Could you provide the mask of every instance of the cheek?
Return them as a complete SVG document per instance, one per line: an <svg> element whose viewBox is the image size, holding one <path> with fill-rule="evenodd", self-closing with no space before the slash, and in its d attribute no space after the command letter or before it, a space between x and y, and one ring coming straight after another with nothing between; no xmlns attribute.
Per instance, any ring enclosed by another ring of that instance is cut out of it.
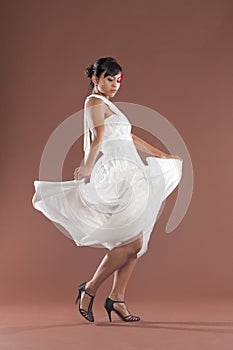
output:
<svg viewBox="0 0 233 350"><path fill-rule="evenodd" d="M103 86L107 88L111 86L111 82L107 80L103 82Z"/></svg>
<svg viewBox="0 0 233 350"><path fill-rule="evenodd" d="M109 84L108 85L109 82L105 80L102 80L100 84L100 85L104 87L104 86L108 86Z"/></svg>

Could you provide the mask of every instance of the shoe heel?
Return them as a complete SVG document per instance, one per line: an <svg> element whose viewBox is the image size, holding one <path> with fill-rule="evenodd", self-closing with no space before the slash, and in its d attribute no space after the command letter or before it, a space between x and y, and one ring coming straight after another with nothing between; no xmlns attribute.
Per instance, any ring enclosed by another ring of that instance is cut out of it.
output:
<svg viewBox="0 0 233 350"><path fill-rule="evenodd" d="M113 309L113 304L111 299L107 297L104 303L104 306L108 315L110 323L111 321L112 323L111 312Z"/></svg>
<svg viewBox="0 0 233 350"><path fill-rule="evenodd" d="M107 310L108 315L110 323L111 322L112 322L111 314L111 310Z"/></svg>
<svg viewBox="0 0 233 350"><path fill-rule="evenodd" d="M80 297L81 292L79 290L77 297L75 301L75 304L77 304Z"/></svg>

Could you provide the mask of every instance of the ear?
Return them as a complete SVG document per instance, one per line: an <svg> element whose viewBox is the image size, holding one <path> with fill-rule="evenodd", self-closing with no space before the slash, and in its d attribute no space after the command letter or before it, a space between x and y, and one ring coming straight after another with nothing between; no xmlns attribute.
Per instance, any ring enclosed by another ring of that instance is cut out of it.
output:
<svg viewBox="0 0 233 350"><path fill-rule="evenodd" d="M97 76L93 75L91 79L92 81L95 85L98 84L98 80Z"/></svg>

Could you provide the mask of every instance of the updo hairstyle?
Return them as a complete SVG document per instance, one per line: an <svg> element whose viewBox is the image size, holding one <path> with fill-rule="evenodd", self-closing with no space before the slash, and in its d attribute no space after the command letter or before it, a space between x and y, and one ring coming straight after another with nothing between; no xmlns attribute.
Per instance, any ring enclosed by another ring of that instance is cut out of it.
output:
<svg viewBox="0 0 233 350"><path fill-rule="evenodd" d="M94 89L94 84L91 79L93 75L97 76L99 78L102 72L106 71L103 77L110 76L108 75L113 76L122 73L121 76L121 83L123 79L122 67L117 63L116 59L115 59L111 57L104 57L99 59L93 64L91 64L85 69L85 73L88 78L90 78L90 86L89 84L90 89Z"/></svg>

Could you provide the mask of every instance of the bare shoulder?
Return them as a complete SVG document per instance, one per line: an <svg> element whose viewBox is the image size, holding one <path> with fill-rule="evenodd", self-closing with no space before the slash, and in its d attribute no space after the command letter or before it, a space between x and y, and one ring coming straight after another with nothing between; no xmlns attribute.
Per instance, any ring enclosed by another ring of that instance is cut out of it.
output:
<svg viewBox="0 0 233 350"><path fill-rule="evenodd" d="M98 105L101 106L101 105L103 106L105 105L103 100L100 98L93 96L89 98L87 102L87 107L98 106Z"/></svg>

